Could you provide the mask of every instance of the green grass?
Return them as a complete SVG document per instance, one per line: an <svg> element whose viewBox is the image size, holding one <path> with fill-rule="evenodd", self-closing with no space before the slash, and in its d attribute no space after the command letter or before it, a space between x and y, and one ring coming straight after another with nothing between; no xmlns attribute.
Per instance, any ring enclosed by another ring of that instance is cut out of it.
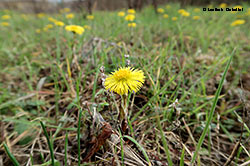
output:
<svg viewBox="0 0 250 166"><path fill-rule="evenodd" d="M142 70L146 77L143 87L136 95L130 94L128 105L128 123L129 131L120 138L119 143L115 149L121 165L131 162L126 153L125 146L130 146L138 156L144 160L145 164L155 161L166 163L170 165L187 165L189 160L198 165L214 165L213 161L220 165L224 164L229 157L235 144L241 136L239 126L244 121L244 128L242 136L242 144L231 163L240 164L250 159L245 150L250 150L249 142L245 141L249 136L249 123L244 120L244 101L249 102L247 81L249 77L250 49L250 15L246 15L250 5L243 4L244 12L233 14L229 12L203 12L200 6L201 12L193 12L196 7L188 6L184 8L190 13L190 17L183 17L178 12L180 4L171 4L171 9L164 9L169 18L163 18L161 13L156 15L152 7L145 7L141 12L137 11L135 20L137 27L132 29L128 28L127 22L121 17L116 16L118 11L94 11L95 20L88 20L82 17L86 12L76 13L74 18L70 20L65 18L65 14L46 14L44 18L39 18L34 14L26 14L28 19L24 19L18 11L0 11L0 16L7 14L11 16L8 27L0 26L0 127L4 134L0 147L6 149L4 164L16 163L26 164L30 158L33 164L45 165L63 163L83 165L103 163L110 166L114 157L106 144L102 145L88 163L80 162L91 147L86 146L92 144L103 131L101 127L89 113L96 107L96 111L102 115L105 121L111 124L114 130L118 131L117 111L119 110L120 98L116 93L112 96L103 89L99 68L104 65L106 75L125 64L124 54L129 54L131 66ZM82 35L77 35L67 31L62 27L54 27L46 32L42 30L47 24L54 24L47 17L52 17L63 22L67 25L90 25L91 29L86 29ZM233 27L229 24L238 19L245 19L245 24ZM48 133L41 131L40 120L46 125ZM193 20L192 16L200 16L200 20ZM178 21L173 21L171 17L178 17ZM43 134L46 134L47 142L43 140ZM36 33L36 29L40 29L41 33ZM183 124L182 117L188 125ZM34 142L35 148L30 148ZM8 142L8 147L3 142ZM234 51L233 56L228 57ZM189 127L192 137L188 131Z"/></svg>

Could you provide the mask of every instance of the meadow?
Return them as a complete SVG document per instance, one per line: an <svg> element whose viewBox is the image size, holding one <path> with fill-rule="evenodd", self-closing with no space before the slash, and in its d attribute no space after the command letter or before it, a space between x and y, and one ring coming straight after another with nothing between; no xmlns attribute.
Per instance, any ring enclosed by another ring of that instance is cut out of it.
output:
<svg viewBox="0 0 250 166"><path fill-rule="evenodd" d="M151 5L138 11L124 9L115 11L94 11L93 15L88 15L86 11L75 12L65 8L55 13L44 13L32 14L0 9L0 139L0 165L38 165L42 166L53 165L159 165L196 165L200 166L215 165L236 165L245 166L250 165L250 69L250 4L227 5L231 7L243 8L243 12L214 12L202 11L204 6L186 6L181 8L179 4L168 4L159 7L156 13ZM219 7L219 3L208 7ZM128 78L128 82L119 82ZM227 4L220 4L224 8Z"/></svg>

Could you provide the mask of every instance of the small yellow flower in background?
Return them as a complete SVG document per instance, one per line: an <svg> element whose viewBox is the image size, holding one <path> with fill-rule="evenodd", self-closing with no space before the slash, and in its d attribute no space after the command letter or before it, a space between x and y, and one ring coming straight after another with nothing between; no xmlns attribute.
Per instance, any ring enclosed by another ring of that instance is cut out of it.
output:
<svg viewBox="0 0 250 166"><path fill-rule="evenodd" d="M200 16L193 16L193 20L199 20L200 18Z"/></svg>
<svg viewBox="0 0 250 166"><path fill-rule="evenodd" d="M125 20L130 21L134 21L135 17L135 15L131 14L127 15L125 18Z"/></svg>
<svg viewBox="0 0 250 166"><path fill-rule="evenodd" d="M172 20L175 21L179 18L176 17L172 17Z"/></svg>
<svg viewBox="0 0 250 166"><path fill-rule="evenodd" d="M94 15L88 15L85 17L89 20L93 20L94 19Z"/></svg>
<svg viewBox="0 0 250 166"><path fill-rule="evenodd" d="M137 12L133 9L129 9L126 11L130 14L135 14Z"/></svg>
<svg viewBox="0 0 250 166"><path fill-rule="evenodd" d="M39 33L37 34L41 33L41 30L40 29L36 29L36 33Z"/></svg>
<svg viewBox="0 0 250 166"><path fill-rule="evenodd" d="M239 5L233 7L234 9L237 8L242 9L243 7ZM231 11L231 13L237 13L239 11Z"/></svg>
<svg viewBox="0 0 250 166"><path fill-rule="evenodd" d="M64 22L60 21L55 21L54 24L58 26L64 26Z"/></svg>
<svg viewBox="0 0 250 166"><path fill-rule="evenodd" d="M132 92L136 93L142 86L144 82L145 78L143 71L129 67L120 67L119 69L111 73L106 79L104 85L106 90L113 92L113 91L120 95L128 94L129 91Z"/></svg>
<svg viewBox="0 0 250 166"><path fill-rule="evenodd" d="M38 18L42 18L46 15L43 13L38 13L37 16Z"/></svg>
<svg viewBox="0 0 250 166"><path fill-rule="evenodd" d="M57 20L51 17L50 17L47 19L51 22L56 22Z"/></svg>
<svg viewBox="0 0 250 166"><path fill-rule="evenodd" d="M11 18L9 15L4 15L1 17L3 20L7 20Z"/></svg>
<svg viewBox="0 0 250 166"><path fill-rule="evenodd" d="M118 11L118 16L122 17L125 16L125 12L121 12L123 11L119 12Z"/></svg>
<svg viewBox="0 0 250 166"><path fill-rule="evenodd" d="M132 22L134 23L128 23L128 27L136 27L136 23Z"/></svg>
<svg viewBox="0 0 250 166"><path fill-rule="evenodd" d="M170 5L166 5L166 9L170 9L172 7Z"/></svg>
<svg viewBox="0 0 250 166"><path fill-rule="evenodd" d="M47 28L50 29L54 27L52 24L50 24L46 25Z"/></svg>
<svg viewBox="0 0 250 166"><path fill-rule="evenodd" d="M85 31L83 27L76 25L69 25L65 27L66 32L67 31L70 31L80 35Z"/></svg>
<svg viewBox="0 0 250 166"><path fill-rule="evenodd" d="M1 22L1 26L5 26L6 27L11 25L7 22Z"/></svg>
<svg viewBox="0 0 250 166"><path fill-rule="evenodd" d="M178 12L178 13L182 14L183 12L187 12L183 9L179 9Z"/></svg>
<svg viewBox="0 0 250 166"><path fill-rule="evenodd" d="M70 8L64 8L63 11L66 12L70 12Z"/></svg>
<svg viewBox="0 0 250 166"><path fill-rule="evenodd" d="M185 11L186 12L182 12L181 15L185 17L191 16L190 15L190 13Z"/></svg>
<svg viewBox="0 0 250 166"><path fill-rule="evenodd" d="M46 25L43 29L46 33L48 30L53 28L54 26L51 24Z"/></svg>
<svg viewBox="0 0 250 166"><path fill-rule="evenodd" d="M200 8L196 8L195 7L194 12L200 12Z"/></svg>
<svg viewBox="0 0 250 166"><path fill-rule="evenodd" d="M222 8L226 8L227 6L227 4L225 3L221 3L219 7Z"/></svg>
<svg viewBox="0 0 250 166"><path fill-rule="evenodd" d="M83 25L84 29L86 29L90 30L92 28L88 25L84 25L84 27Z"/></svg>
<svg viewBox="0 0 250 166"><path fill-rule="evenodd" d="M66 16L67 19L71 19L74 18L74 14L72 13L68 14Z"/></svg>
<svg viewBox="0 0 250 166"><path fill-rule="evenodd" d="M238 19L240 20L236 20L230 24L232 25L230 26L235 26L240 25L245 23L245 20L242 20Z"/></svg>
<svg viewBox="0 0 250 166"><path fill-rule="evenodd" d="M70 8L64 8L59 10L61 14L62 13L66 13L70 12Z"/></svg>
<svg viewBox="0 0 250 166"><path fill-rule="evenodd" d="M168 18L169 17L168 14L164 14L163 17L164 18Z"/></svg>
<svg viewBox="0 0 250 166"><path fill-rule="evenodd" d="M157 11L159 13L164 13L164 9L162 8L158 8Z"/></svg>

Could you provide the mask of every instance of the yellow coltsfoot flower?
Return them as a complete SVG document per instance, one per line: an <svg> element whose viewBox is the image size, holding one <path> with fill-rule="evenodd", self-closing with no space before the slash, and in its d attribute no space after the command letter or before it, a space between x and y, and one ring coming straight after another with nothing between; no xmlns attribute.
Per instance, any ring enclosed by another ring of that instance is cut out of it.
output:
<svg viewBox="0 0 250 166"><path fill-rule="evenodd" d="M199 8L195 8L194 11L195 12L200 12L200 9Z"/></svg>
<svg viewBox="0 0 250 166"><path fill-rule="evenodd" d="M157 11L159 13L164 13L164 9L162 8L158 8Z"/></svg>
<svg viewBox="0 0 250 166"><path fill-rule="evenodd" d="M168 18L169 17L168 14L164 14L163 17L164 18Z"/></svg>
<svg viewBox="0 0 250 166"><path fill-rule="evenodd" d="M222 8L226 8L227 6L227 4L225 3L221 3L219 7Z"/></svg>
<svg viewBox="0 0 250 166"><path fill-rule="evenodd" d="M88 25L84 25L83 28L86 29L90 30L92 28Z"/></svg>
<svg viewBox="0 0 250 166"><path fill-rule="evenodd" d="M57 21L53 23L56 25L59 26L64 26L64 22L60 21Z"/></svg>
<svg viewBox="0 0 250 166"><path fill-rule="evenodd" d="M134 27L132 28L136 27L136 23L132 22L134 23L128 23L128 27Z"/></svg>
<svg viewBox="0 0 250 166"><path fill-rule="evenodd" d="M135 14L137 12L133 9L129 9L126 11L130 14Z"/></svg>
<svg viewBox="0 0 250 166"><path fill-rule="evenodd" d="M70 13L71 14L67 14L66 17L67 19L71 19L74 18L74 14Z"/></svg>
<svg viewBox="0 0 250 166"><path fill-rule="evenodd" d="M125 18L126 21L134 21L135 17L136 16L132 14L128 14Z"/></svg>
<svg viewBox="0 0 250 166"><path fill-rule="evenodd" d="M7 20L11 18L11 16L9 15L4 15L1 17L3 20Z"/></svg>
<svg viewBox="0 0 250 166"><path fill-rule="evenodd" d="M230 24L232 25L230 26L235 26L240 25L245 23L245 20L242 20L238 19L240 20L236 20Z"/></svg>
<svg viewBox="0 0 250 166"><path fill-rule="evenodd" d="M45 17L45 13L38 13L37 16L38 18L42 18Z"/></svg>
<svg viewBox="0 0 250 166"><path fill-rule="evenodd" d="M175 21L179 18L176 17L172 17L172 20Z"/></svg>
<svg viewBox="0 0 250 166"><path fill-rule="evenodd" d="M145 78L143 71L129 67L120 67L119 69L114 72L111 73L106 79L104 85L106 90L113 92L113 91L120 95L128 94L129 91L132 92L136 93L140 89L144 82Z"/></svg>
<svg viewBox="0 0 250 166"><path fill-rule="evenodd" d="M125 16L125 12L121 11L122 12L118 12L118 16L121 17Z"/></svg>
<svg viewBox="0 0 250 166"><path fill-rule="evenodd" d="M94 19L94 15L88 15L85 17L89 20L93 20Z"/></svg>
<svg viewBox="0 0 250 166"><path fill-rule="evenodd" d="M11 25L7 22L1 22L1 26L5 26L6 27Z"/></svg>
<svg viewBox="0 0 250 166"><path fill-rule="evenodd" d="M178 13L182 14L183 12L187 12L183 9L179 9L178 12Z"/></svg>
<svg viewBox="0 0 250 166"><path fill-rule="evenodd" d="M69 25L65 27L65 28L66 31L70 31L79 35L80 35L86 30L82 27L77 25Z"/></svg>
<svg viewBox="0 0 250 166"><path fill-rule="evenodd" d="M200 16L193 16L193 20L199 20L200 18Z"/></svg>
<svg viewBox="0 0 250 166"><path fill-rule="evenodd" d="M186 17L190 16L190 13L185 11L180 14L185 17Z"/></svg>

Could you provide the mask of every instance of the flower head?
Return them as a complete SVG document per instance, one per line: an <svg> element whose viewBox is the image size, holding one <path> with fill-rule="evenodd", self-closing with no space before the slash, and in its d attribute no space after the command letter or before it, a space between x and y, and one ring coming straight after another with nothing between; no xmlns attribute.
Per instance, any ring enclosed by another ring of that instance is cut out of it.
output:
<svg viewBox="0 0 250 166"><path fill-rule="evenodd" d="M73 32L80 35L84 32L84 28L80 26L76 25L69 25L65 27L65 30Z"/></svg>
<svg viewBox="0 0 250 166"><path fill-rule="evenodd" d="M64 9L60 9L60 13L65 13L70 12L70 8L62 8Z"/></svg>
<svg viewBox="0 0 250 166"><path fill-rule="evenodd" d="M128 23L128 27L136 27L136 23L132 22L134 23Z"/></svg>
<svg viewBox="0 0 250 166"><path fill-rule="evenodd" d="M168 14L164 14L163 17L164 18L168 18L169 17Z"/></svg>
<svg viewBox="0 0 250 166"><path fill-rule="evenodd" d="M164 13L164 9L162 8L158 8L157 11L159 13Z"/></svg>
<svg viewBox="0 0 250 166"><path fill-rule="evenodd" d="M132 67L120 67L120 68L108 76L105 81L104 85L106 90L114 91L115 92L121 95L128 94L129 91L136 93L140 89L144 82L145 78L144 74L141 70L130 68Z"/></svg>
<svg viewBox="0 0 250 166"><path fill-rule="evenodd" d="M90 30L92 28L88 25L84 25L84 27L83 25L84 29L86 29Z"/></svg>
<svg viewBox="0 0 250 166"><path fill-rule="evenodd" d="M94 15L88 15L85 17L89 20L93 20L94 19Z"/></svg>
<svg viewBox="0 0 250 166"><path fill-rule="evenodd" d="M242 20L238 19L240 20L236 20L230 24L232 25L230 26L235 26L240 25L245 23L245 20Z"/></svg>
<svg viewBox="0 0 250 166"><path fill-rule="evenodd" d="M129 9L126 11L130 14L135 14L137 12L133 9Z"/></svg>
<svg viewBox="0 0 250 166"><path fill-rule="evenodd" d="M220 6L220 8L224 8L228 6L227 5L226 3L221 3Z"/></svg>
<svg viewBox="0 0 250 166"><path fill-rule="evenodd" d="M67 19L71 19L74 18L74 14L70 13L71 14L67 14L66 17Z"/></svg>
<svg viewBox="0 0 250 166"><path fill-rule="evenodd" d="M53 28L53 25L51 24L49 24L45 26L49 29Z"/></svg>
<svg viewBox="0 0 250 166"><path fill-rule="evenodd" d="M178 12L178 13L182 14L183 12L187 12L183 9L179 9Z"/></svg>
<svg viewBox="0 0 250 166"><path fill-rule="evenodd" d="M242 9L243 7L239 5L233 7L235 10L235 8ZM237 13L238 11L239 10L235 11L231 11L231 13Z"/></svg>
<svg viewBox="0 0 250 166"><path fill-rule="evenodd" d="M175 21L179 18L176 17L172 17L172 20Z"/></svg>
<svg viewBox="0 0 250 166"><path fill-rule="evenodd" d="M64 26L64 22L60 21L55 21L54 24L58 26Z"/></svg>
<svg viewBox="0 0 250 166"><path fill-rule="evenodd" d="M193 20L199 20L200 18L200 16L193 16Z"/></svg>
<svg viewBox="0 0 250 166"><path fill-rule="evenodd" d="M185 11L180 14L185 17L186 17L190 16L190 13Z"/></svg>
<svg viewBox="0 0 250 166"><path fill-rule="evenodd" d="M63 11L66 12L70 12L70 8L64 8Z"/></svg>
<svg viewBox="0 0 250 166"><path fill-rule="evenodd" d="M125 16L125 12L121 12L123 11L119 12L118 11L118 16L122 17Z"/></svg>
<svg viewBox="0 0 250 166"><path fill-rule="evenodd" d="M36 33L39 33L37 34L41 33L41 30L40 29L36 29Z"/></svg>
<svg viewBox="0 0 250 166"><path fill-rule="evenodd" d="M134 21L135 17L136 16L132 14L128 14L125 18L125 20L130 21Z"/></svg>
<svg viewBox="0 0 250 166"><path fill-rule="evenodd" d="M194 12L200 12L200 8L196 8L195 7Z"/></svg>
<svg viewBox="0 0 250 166"><path fill-rule="evenodd" d="M37 17L42 18L46 15L43 13L39 13L38 12Z"/></svg>
<svg viewBox="0 0 250 166"><path fill-rule="evenodd" d="M50 17L47 19L51 22L56 22L57 20L51 17Z"/></svg>
<svg viewBox="0 0 250 166"><path fill-rule="evenodd" d="M11 18L10 15L4 15L1 17L3 20L7 20Z"/></svg>
<svg viewBox="0 0 250 166"><path fill-rule="evenodd" d="M6 26L6 27L10 25L8 22L1 22L1 26Z"/></svg>

